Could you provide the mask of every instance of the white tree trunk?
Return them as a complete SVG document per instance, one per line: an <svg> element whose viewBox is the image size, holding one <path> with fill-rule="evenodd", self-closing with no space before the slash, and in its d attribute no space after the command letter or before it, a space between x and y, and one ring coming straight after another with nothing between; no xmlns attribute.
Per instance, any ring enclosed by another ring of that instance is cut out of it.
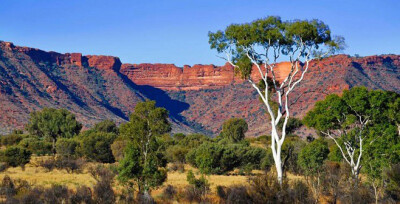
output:
<svg viewBox="0 0 400 204"><path fill-rule="evenodd" d="M259 59L260 55L254 54L255 49L253 47L246 49L245 48L247 56L251 61L254 66L256 66L265 85L265 89L261 90L252 80L250 76L248 80L259 95L266 107L271 120L271 148L277 172L277 179L281 185L283 181L283 170L281 154L282 146L286 136L286 126L290 115L289 106L290 108L289 99L289 95L293 90L303 79L305 74L309 68L310 56L312 52L312 46L307 46L300 38L296 48L292 50L290 55L291 69L289 73L280 85L275 78L274 66L275 67L281 51L281 47L268 46L266 52L263 56L265 57L264 64L259 64ZM277 111L272 110L269 96L268 73L271 74L270 78L272 79L273 85L278 102L279 107ZM226 52L227 58L224 58L234 67L238 67L231 61L232 57L230 53ZM268 56L269 54L269 48L273 48L273 61L271 64ZM305 66L300 67L300 57L304 57ZM278 132L278 124L283 118L283 126Z"/></svg>

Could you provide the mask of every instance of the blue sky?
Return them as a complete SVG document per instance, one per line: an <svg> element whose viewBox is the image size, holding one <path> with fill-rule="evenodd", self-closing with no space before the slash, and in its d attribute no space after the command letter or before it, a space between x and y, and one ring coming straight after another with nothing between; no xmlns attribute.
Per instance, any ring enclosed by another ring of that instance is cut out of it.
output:
<svg viewBox="0 0 400 204"><path fill-rule="evenodd" d="M98 54L118 56L125 63L173 63L181 66L185 64L224 64L222 60L216 57L217 52L209 49L207 32L222 29L232 23L242 23L271 15L279 15L285 20L318 18L329 25L334 34L345 36L348 47L344 52L348 54L359 54L363 56L378 54L400 54L400 0L394 0L255 0L95 0L0 0L0 40L13 42L17 45L33 47L49 51L66 52L80 52L84 54Z"/></svg>

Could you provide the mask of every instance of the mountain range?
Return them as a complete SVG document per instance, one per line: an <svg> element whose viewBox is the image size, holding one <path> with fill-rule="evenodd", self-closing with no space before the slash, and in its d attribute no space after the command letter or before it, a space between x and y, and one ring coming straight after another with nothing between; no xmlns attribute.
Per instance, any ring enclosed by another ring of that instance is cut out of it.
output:
<svg viewBox="0 0 400 204"><path fill-rule="evenodd" d="M248 136L255 136L266 134L269 127L264 109L254 89L245 81L235 74L233 67L228 64L221 66L199 64L191 66L178 67L172 64L123 64L118 57L95 55L83 55L79 53L65 53L49 52L34 48L17 46L12 43L0 41L0 133L7 133L15 129L23 129L29 118L29 113L47 107L64 108L74 113L85 128L89 128L101 120L110 119L119 124L128 120L137 103L146 100L155 100L158 106L168 109L173 127L173 132L199 132L211 135L217 135L224 120L233 117L243 117L249 124ZM365 86L372 89L388 90L400 93L400 55L385 55L362 57L353 57L346 55L336 55L320 60L313 60L310 64L310 68L304 79L291 96L293 117L301 118L311 108L316 101L324 99L327 94L338 93L355 86ZM283 62L276 65L277 79L281 80L287 75L291 63ZM297 134L301 135L310 134L302 128ZM259 79L255 71L252 78Z"/></svg>

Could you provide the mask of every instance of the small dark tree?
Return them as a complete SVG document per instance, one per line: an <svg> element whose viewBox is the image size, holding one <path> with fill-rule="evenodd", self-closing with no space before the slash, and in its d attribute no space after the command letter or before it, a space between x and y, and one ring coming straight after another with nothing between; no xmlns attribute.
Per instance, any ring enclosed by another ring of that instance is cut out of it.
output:
<svg viewBox="0 0 400 204"><path fill-rule="evenodd" d="M55 153L55 145L58 137L70 138L80 133L82 126L75 118L75 115L64 109L45 108L40 111L36 111L31 113L31 117L27 126L27 129L31 135L48 138L52 141L53 145L53 150Z"/></svg>
<svg viewBox="0 0 400 204"><path fill-rule="evenodd" d="M105 120L103 121L98 123L94 126L93 131L99 132L103 132L110 133L118 134L118 128L115 123L114 121L110 120Z"/></svg>
<svg viewBox="0 0 400 204"><path fill-rule="evenodd" d="M222 138L225 138L232 142L239 142L244 139L246 133L248 129L248 125L244 119L234 118L230 118L232 119L229 119L223 123L222 130L220 134Z"/></svg>
<svg viewBox="0 0 400 204"><path fill-rule="evenodd" d="M304 172L307 177L307 181L310 181L312 187L314 191L315 196L318 200L320 192L320 179L321 173L324 162L327 158L329 153L329 149L326 141L321 139L317 139L312 142L303 148L300 153L298 157L298 161L299 165Z"/></svg>
<svg viewBox="0 0 400 204"><path fill-rule="evenodd" d="M11 146L6 149L4 154L5 158L5 162L10 166L14 167L21 166L23 167L25 164L29 163L31 155L31 152L23 148L16 146Z"/></svg>
<svg viewBox="0 0 400 204"><path fill-rule="evenodd" d="M81 150L84 155L92 160L104 163L112 163L115 161L114 157L112 153L111 146L116 137L116 135L112 133L98 132L92 132L82 138L81 145Z"/></svg>

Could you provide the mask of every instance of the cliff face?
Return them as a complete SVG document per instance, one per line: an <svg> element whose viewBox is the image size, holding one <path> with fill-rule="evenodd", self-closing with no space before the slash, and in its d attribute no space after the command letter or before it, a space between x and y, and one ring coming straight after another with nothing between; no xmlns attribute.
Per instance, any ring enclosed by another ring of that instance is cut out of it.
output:
<svg viewBox="0 0 400 204"><path fill-rule="evenodd" d="M186 65L182 68L177 67L172 64L123 64L120 72L125 75L136 84L143 85L148 85L165 90L173 90L177 91L180 90L185 91L189 90L212 89L219 88L236 83L242 83L245 81L235 74L234 67L227 63L223 66L205 65L197 64L192 66ZM283 80L290 70L290 63L286 62L283 62L276 65L276 77L278 81ZM253 66L252 79L256 81L261 79L257 68Z"/></svg>
<svg viewBox="0 0 400 204"><path fill-rule="evenodd" d="M254 136L268 134L269 124L266 117L264 108L260 103L257 94L249 84L234 74L233 68L227 63L223 66L205 65L185 66L181 68L171 64L122 64L118 57L89 55L83 56L79 53L70 53L62 54L55 52L46 52L38 49L14 46L12 43L0 42L0 132L8 132L16 128L22 128L28 120L30 112L46 107L65 108L76 114L78 119L88 128L95 123L105 119L111 119L119 123L126 121L134 108L136 103L148 99L157 101L157 105L164 107L169 110L174 132L204 132L214 135L218 133L224 120L233 117L240 117L245 119L249 124L248 136ZM324 99L327 94L334 93L341 93L343 89L347 89L356 86L364 86L374 89L382 89L400 92L400 55L387 55L356 58L343 55L337 55L320 61L315 60L310 63L310 68L303 81L290 98L291 102L297 101L292 106L292 113L294 117L302 117L313 105L316 101ZM287 75L290 70L290 63L283 62L276 65L276 79L281 82ZM256 82L259 78L258 70L253 66L254 71L252 77ZM301 130L298 134L305 135L307 131Z"/></svg>
<svg viewBox="0 0 400 204"><path fill-rule="evenodd" d="M78 118L87 128L95 123L105 119L110 119L120 122L125 121L137 102L144 100L145 98L133 85L129 83L118 73L113 71L120 63L118 58L103 56L83 56L77 53L68 54L62 54L54 52L45 52L37 49L22 47L17 47L10 43L0 42L0 132L7 132L15 128L22 128L27 123L30 112L41 109L45 107L65 108L76 114Z"/></svg>

